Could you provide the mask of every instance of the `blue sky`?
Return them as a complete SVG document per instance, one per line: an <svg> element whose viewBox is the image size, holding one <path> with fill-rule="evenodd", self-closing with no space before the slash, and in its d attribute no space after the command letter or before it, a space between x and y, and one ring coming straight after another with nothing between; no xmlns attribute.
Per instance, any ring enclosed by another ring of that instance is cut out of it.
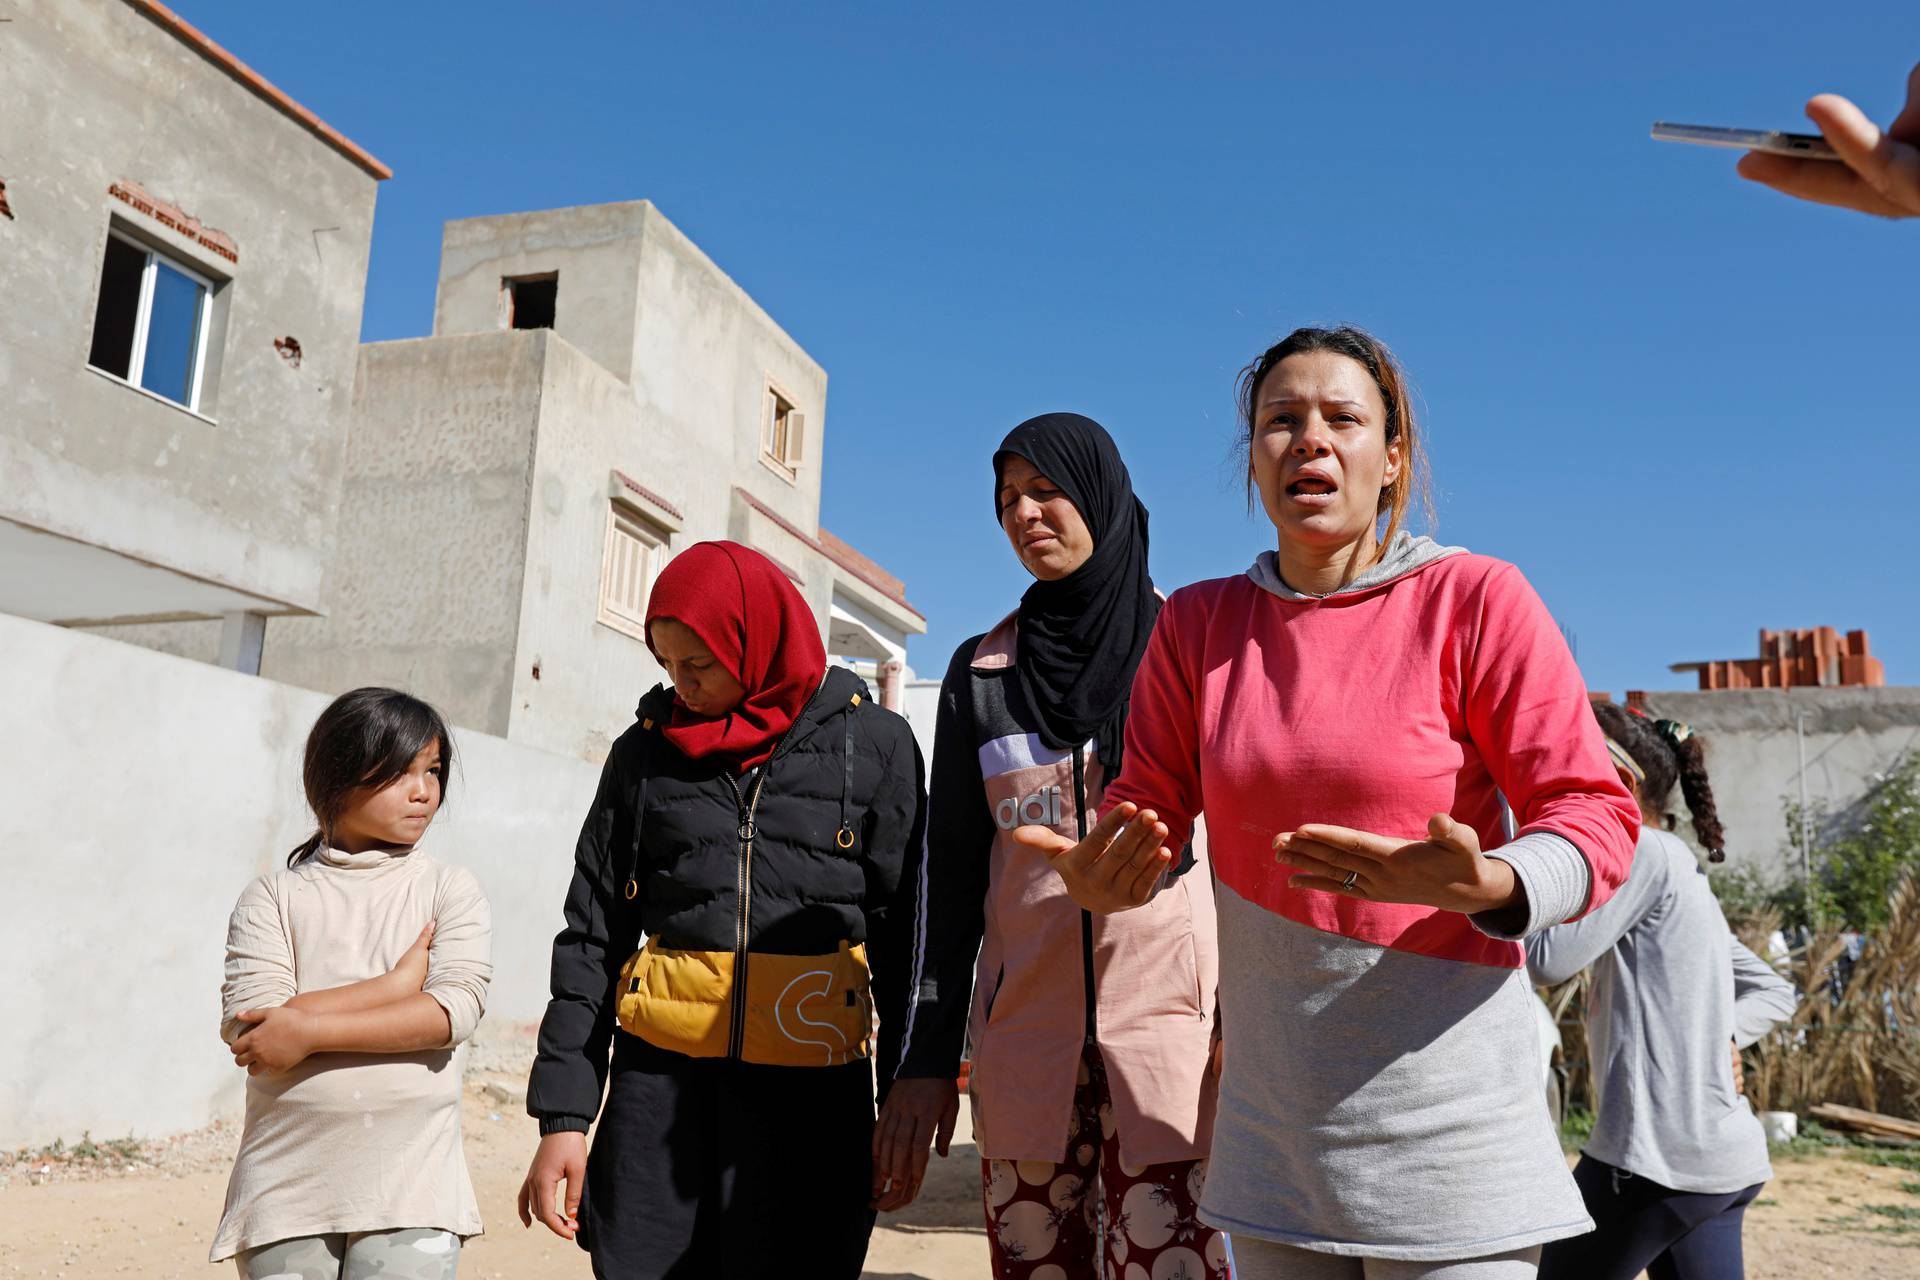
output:
<svg viewBox="0 0 1920 1280"><path fill-rule="evenodd" d="M1734 154L1649 142L1653 119L1795 129L1807 95L1838 89L1885 121L1920 50L1920 18L1910 0L1720 5L1092 5L377 4L345 0L326 9L175 0L175 8L397 171L381 191L363 331L369 341L429 331L441 222L456 217L645 197L653 200L825 365L830 375L823 523L901 574L930 623L912 662L937 676L954 644L1011 609L1026 580L991 520L989 454L1007 427L1036 412L1072 408L1112 429L1152 512L1154 576L1164 587L1241 570L1273 533L1246 513L1230 458L1235 370L1296 324L1347 321L1371 327L1400 352L1423 396L1442 538L1517 562L1570 631L1592 688L1689 688L1669 662L1752 655L1760 627L1867 627L1894 683L1920 683L1920 606L1911 510L1919 501L1920 229L1796 204L1733 177Z"/></svg>

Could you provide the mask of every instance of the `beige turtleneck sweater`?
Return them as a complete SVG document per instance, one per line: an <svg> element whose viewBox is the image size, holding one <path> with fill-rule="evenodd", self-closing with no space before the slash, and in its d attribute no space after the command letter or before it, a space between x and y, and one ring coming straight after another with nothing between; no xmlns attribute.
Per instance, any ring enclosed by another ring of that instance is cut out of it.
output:
<svg viewBox="0 0 1920 1280"><path fill-rule="evenodd" d="M229 1044L247 1029L236 1017L243 1010L281 1005L298 993L333 988L383 975L395 965L429 920L436 922L424 992L445 1007L452 1031L447 1046L399 1054L321 1053L282 1074L248 1076L245 1125L210 1261L278 1240L331 1233L434 1227L469 1237L483 1230L461 1147L460 1084L452 1050L471 1034L483 1013L491 973L489 904L472 874L415 851L372 851L354 854L324 848L296 867L262 875L243 890L230 919L222 996L222 1036Z"/></svg>

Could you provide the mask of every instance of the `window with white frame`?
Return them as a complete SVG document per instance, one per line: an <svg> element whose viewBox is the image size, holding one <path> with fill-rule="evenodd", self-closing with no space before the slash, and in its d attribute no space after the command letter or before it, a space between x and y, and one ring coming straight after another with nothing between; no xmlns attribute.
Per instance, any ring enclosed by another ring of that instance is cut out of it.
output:
<svg viewBox="0 0 1920 1280"><path fill-rule="evenodd" d="M208 278L114 229L107 240L89 357L90 365L197 412L202 400L214 284Z"/></svg>
<svg viewBox="0 0 1920 1280"><path fill-rule="evenodd" d="M761 437L763 459L790 478L794 476L802 456L804 444L804 415L777 389L769 386L766 397Z"/></svg>
<svg viewBox="0 0 1920 1280"><path fill-rule="evenodd" d="M621 503L610 503L600 583L598 621L644 642L647 601L654 581L666 557L665 539L660 532Z"/></svg>

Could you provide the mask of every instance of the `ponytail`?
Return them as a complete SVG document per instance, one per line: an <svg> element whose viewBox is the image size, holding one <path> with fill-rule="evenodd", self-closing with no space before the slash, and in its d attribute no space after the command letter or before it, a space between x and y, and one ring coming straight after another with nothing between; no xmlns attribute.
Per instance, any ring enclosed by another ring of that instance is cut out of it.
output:
<svg viewBox="0 0 1920 1280"><path fill-rule="evenodd" d="M1725 860L1725 839L1706 769L1704 744L1685 723L1663 719L1653 725L1664 743L1676 759L1679 784L1690 814L1697 837L1708 852L1709 861L1719 863Z"/></svg>
<svg viewBox="0 0 1920 1280"><path fill-rule="evenodd" d="M324 842L322 832L316 831L290 852L287 858L287 867L292 868L315 854Z"/></svg>
<svg viewBox="0 0 1920 1280"><path fill-rule="evenodd" d="M1719 863L1725 860L1725 835L1707 775L1704 744L1686 723L1666 719L1654 720L1635 708L1624 708L1608 701L1591 704L1596 719L1610 741L1631 756L1640 768L1639 786L1643 804L1650 812L1665 812L1675 784L1679 784L1700 844L1707 849L1709 862Z"/></svg>

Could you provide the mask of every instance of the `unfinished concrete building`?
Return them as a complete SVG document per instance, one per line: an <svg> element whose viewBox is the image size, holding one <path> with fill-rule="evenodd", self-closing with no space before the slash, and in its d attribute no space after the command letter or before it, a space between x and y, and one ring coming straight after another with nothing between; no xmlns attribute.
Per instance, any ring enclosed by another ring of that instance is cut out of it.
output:
<svg viewBox="0 0 1920 1280"><path fill-rule="evenodd" d="M0 77L15 108L0 126L0 298L0 380L7 392L0 428L0 612L106 633L255 670L265 617L306 615L320 609L346 451L347 421L377 185L389 170L163 6L143 0L7 0Z"/></svg>
<svg viewBox="0 0 1920 1280"><path fill-rule="evenodd" d="M819 526L827 374L789 335L648 201L459 220L445 227L433 336L362 346L353 395L353 431L324 619L277 621L268 634L263 675L327 692L370 682L396 683L436 703L458 724L552 751L598 760L630 722L637 696L662 677L641 636L650 581L676 549L701 539L728 537L761 549L797 583L821 620L829 652L866 670L889 705L897 705L908 637L926 628L899 580Z"/></svg>

